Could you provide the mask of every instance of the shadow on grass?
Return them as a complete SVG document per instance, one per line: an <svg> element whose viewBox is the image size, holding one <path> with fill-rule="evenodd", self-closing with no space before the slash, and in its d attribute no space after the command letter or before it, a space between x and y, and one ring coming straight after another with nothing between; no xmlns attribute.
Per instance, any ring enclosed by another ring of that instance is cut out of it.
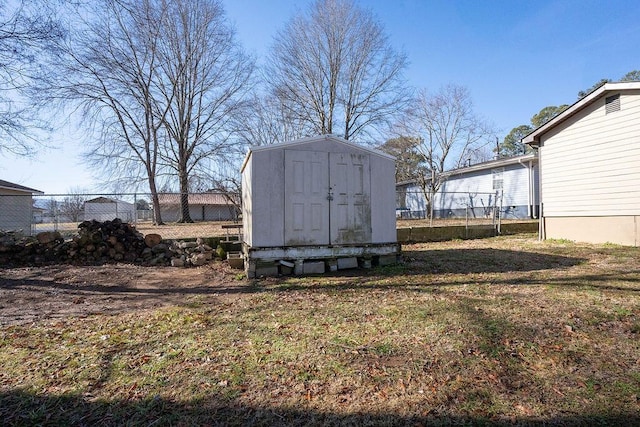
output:
<svg viewBox="0 0 640 427"><path fill-rule="evenodd" d="M436 286L457 286L470 283L465 275L482 274L496 274L482 279L493 285L529 285L552 284L556 286L581 287L591 286L595 288L635 292L640 292L640 287L622 287L610 284L622 277L625 282L640 283L640 270L627 270L623 273L619 272L588 274L578 274L549 278L541 278L527 273L549 270L567 269L586 262L583 258L531 252L490 249L457 249L414 251L403 251L405 263L367 270L359 269L345 270L316 276L296 277L294 282L288 282L289 277L285 276L266 280L259 279L249 282L237 282L231 285L166 286L142 288L117 284L65 283L36 277L19 279L0 278L0 289L63 291L73 294L131 295L139 299L179 295L243 294L265 292L293 291L314 289L331 290L361 289L366 288L389 289L409 288L413 291L428 290ZM438 283L393 283L395 277L425 276L427 280L430 275L439 277ZM321 279L339 279L337 283L322 283ZM391 283L381 283L381 279L390 279ZM442 279L444 275L454 275L454 277ZM513 273L504 278L501 273Z"/></svg>
<svg viewBox="0 0 640 427"><path fill-rule="evenodd" d="M574 257L531 252L486 248L473 248L471 249L455 249L412 251L403 251L403 255L408 265L407 273L453 273L457 274L486 273L523 272L538 270L545 270L570 267L584 263L586 259Z"/></svg>
<svg viewBox="0 0 640 427"><path fill-rule="evenodd" d="M587 414L540 418L520 418L490 419L481 417L450 415L446 413L432 414L424 417L404 416L388 413L365 413L361 412L348 414L325 412L302 408L296 409L276 407L251 407L236 402L232 399L219 398L215 396L205 400L178 402L157 398L145 400L106 401L94 400L72 395L57 396L32 394L20 390L0 392L0 416L4 425L37 425L50 426L57 425L80 426L98 425L103 426L138 425L205 425L238 426L252 425L265 426L357 426L484 425L507 426L511 425L578 426L604 425L609 426L640 425L640 416L636 413Z"/></svg>
<svg viewBox="0 0 640 427"><path fill-rule="evenodd" d="M636 293L640 291L640 286L628 286L640 282L640 269L628 268L621 271L603 269L599 272L572 270L570 269L585 263L587 259L581 257L488 248L490 249L457 249L410 251L403 251L404 263L366 270L348 270L322 275L302 281L297 278L289 282L285 277L272 282L267 282L259 279L253 282L255 291L308 290L312 287L325 290L370 289L407 289L415 292L428 291L445 286L460 286L472 283L485 283L489 285L548 285L571 288L589 288ZM320 278L338 279L338 283L324 282ZM625 281L625 286L618 286L618 281ZM564 271L568 274L557 274Z"/></svg>

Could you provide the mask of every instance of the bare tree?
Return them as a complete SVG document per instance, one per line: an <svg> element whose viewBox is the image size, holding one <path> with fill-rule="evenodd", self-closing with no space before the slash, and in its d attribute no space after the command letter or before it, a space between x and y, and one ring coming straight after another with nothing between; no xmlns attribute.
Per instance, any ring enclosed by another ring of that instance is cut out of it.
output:
<svg viewBox="0 0 640 427"><path fill-rule="evenodd" d="M61 26L48 2L32 2L18 0L11 2L0 0L0 155L4 152L19 156L30 156L40 141L37 132L46 128L46 123L39 117L29 96L34 80L40 78L46 70L40 63L39 59L45 52L53 49L54 43L63 37L64 33Z"/></svg>
<svg viewBox="0 0 640 427"><path fill-rule="evenodd" d="M255 93L249 103L247 115L238 116L234 127L236 135L244 146L261 146L284 142L308 136L312 133L308 127L296 117L288 113L292 110L284 106L281 100L274 96L268 95L262 98Z"/></svg>
<svg viewBox="0 0 640 427"><path fill-rule="evenodd" d="M406 57L391 48L382 26L372 13L359 7L351 0L317 0L308 12L293 17L277 35L268 60L266 76L271 91L288 110L287 115L307 124L317 134L337 133L346 139L352 139L369 134L392 119L401 110L409 98L402 74L407 64Z"/></svg>
<svg viewBox="0 0 640 427"><path fill-rule="evenodd" d="M465 163L475 159L486 160L485 152L494 132L489 125L474 113L472 100L468 91L465 87L454 85L449 85L432 94L422 90L418 97L416 105L413 111L412 134L420 136L420 141L416 146L416 151L422 158L427 172L417 178L426 199L428 209L430 213L431 198L440 188L445 179L443 174L446 170L462 167Z"/></svg>
<svg viewBox="0 0 640 427"><path fill-rule="evenodd" d="M167 10L153 0L107 0L92 5L89 15L94 18L70 35L70 42L64 46L65 54L57 64L61 78L54 83L54 94L64 102L71 102L78 106L83 115L83 126L90 133L86 156L109 181L129 182L139 180L146 181L151 194L155 224L162 224L157 189L157 176L160 171L159 162L162 122L168 108L158 102L157 75L159 57L158 48L161 29L159 22Z"/></svg>
<svg viewBox="0 0 640 427"><path fill-rule="evenodd" d="M420 138L404 136L400 136L396 138L389 139L377 148L395 157L396 159L396 182L408 181L425 175L424 157L418 153L416 146L422 142Z"/></svg>
<svg viewBox="0 0 640 427"><path fill-rule="evenodd" d="M188 203L188 184L190 174L195 173L202 159L228 155L230 139L227 126L234 114L240 114L242 93L252 87L248 84L254 62L245 56L235 42L233 31L226 22L223 9L218 0L108 0L91 4L91 12L79 15L92 17L71 39L65 50L67 54L58 64L63 70L64 78L55 85L57 95L63 102L71 101L80 108L94 138L87 155L111 181L134 182L145 179L151 193L155 223L162 224L158 197L159 187L177 181L182 195L182 221L190 222Z"/></svg>
<svg viewBox="0 0 640 427"><path fill-rule="evenodd" d="M87 190L79 187L74 187L68 190L69 195L64 198L58 207L60 213L68 218L73 222L79 222L84 212L84 204L87 199Z"/></svg>
<svg viewBox="0 0 640 427"><path fill-rule="evenodd" d="M227 201L229 208L229 212L236 223L242 211L241 198L242 191L241 182L238 178L231 177L224 178L214 181L214 186L210 191L218 193Z"/></svg>
<svg viewBox="0 0 640 427"><path fill-rule="evenodd" d="M163 117L164 128L168 136L163 147L162 154L165 165L177 173L181 197L181 222L191 222L188 203L189 177L204 159L223 156L229 151L233 140L229 131L232 125L234 116L243 114L245 94L251 89L250 79L254 69L254 61L245 55L236 41L234 31L226 20L222 4L217 0L177 0L167 3L168 13L163 17L161 39L161 73L158 84L169 113Z"/></svg>

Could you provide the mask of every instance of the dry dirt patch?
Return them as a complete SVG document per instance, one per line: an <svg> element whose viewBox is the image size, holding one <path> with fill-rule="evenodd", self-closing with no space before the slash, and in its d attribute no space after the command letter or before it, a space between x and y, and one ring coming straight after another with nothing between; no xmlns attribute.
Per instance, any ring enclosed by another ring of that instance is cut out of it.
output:
<svg viewBox="0 0 640 427"><path fill-rule="evenodd" d="M114 314L152 309L167 305L179 306L186 305L204 295L225 293L244 284L236 279L238 271L232 270L221 261L209 265L196 268L153 267L124 264L89 266L60 265L6 269L0 269L0 325L24 324L39 321L74 316L83 317L94 314Z"/></svg>

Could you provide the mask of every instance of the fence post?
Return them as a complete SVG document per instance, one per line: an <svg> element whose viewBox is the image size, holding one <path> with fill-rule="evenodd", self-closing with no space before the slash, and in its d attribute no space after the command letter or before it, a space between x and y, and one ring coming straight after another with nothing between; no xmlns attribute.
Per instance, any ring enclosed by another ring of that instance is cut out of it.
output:
<svg viewBox="0 0 640 427"><path fill-rule="evenodd" d="M469 214L468 216L469 206L467 205L465 205L465 228L468 229L469 223Z"/></svg>
<svg viewBox="0 0 640 427"><path fill-rule="evenodd" d="M429 226L432 227L433 227L433 214L434 208L433 210L434 200L434 196L435 194L433 190L434 189L430 189L430 193L429 214L430 221Z"/></svg>
<svg viewBox="0 0 640 427"><path fill-rule="evenodd" d="M503 190L500 190L500 207L498 213L498 220L497 233L500 234L501 234L501 219L503 208Z"/></svg>
<svg viewBox="0 0 640 427"><path fill-rule="evenodd" d="M133 203L134 205L134 211L133 222L134 226L137 226L137 218L138 214L137 211L137 193L134 193Z"/></svg>
<svg viewBox="0 0 640 427"><path fill-rule="evenodd" d="M53 202L53 211L54 227L54 231L58 231L59 219L59 214L57 204L57 200L54 199Z"/></svg>

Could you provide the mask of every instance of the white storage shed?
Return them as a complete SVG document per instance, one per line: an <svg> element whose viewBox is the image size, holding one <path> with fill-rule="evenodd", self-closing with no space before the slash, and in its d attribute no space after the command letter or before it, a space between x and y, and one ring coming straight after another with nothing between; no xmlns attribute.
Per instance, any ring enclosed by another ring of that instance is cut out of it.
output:
<svg viewBox="0 0 640 427"><path fill-rule="evenodd" d="M84 203L84 219L87 220L106 221L118 218L125 222L132 222L135 218L136 213L135 206L131 203L105 197L98 197L87 201Z"/></svg>
<svg viewBox="0 0 640 427"><path fill-rule="evenodd" d="M331 270L333 260L345 257L378 260L380 256L395 256L398 252L395 218L395 162L393 157L385 153L349 142L336 136L324 135L268 146L254 147L248 152L242 167L243 248L248 276L276 273L273 261L284 261L284 266L294 262L296 272L305 272L304 262L311 260L326 260ZM259 270L262 260L266 263L264 270Z"/></svg>

